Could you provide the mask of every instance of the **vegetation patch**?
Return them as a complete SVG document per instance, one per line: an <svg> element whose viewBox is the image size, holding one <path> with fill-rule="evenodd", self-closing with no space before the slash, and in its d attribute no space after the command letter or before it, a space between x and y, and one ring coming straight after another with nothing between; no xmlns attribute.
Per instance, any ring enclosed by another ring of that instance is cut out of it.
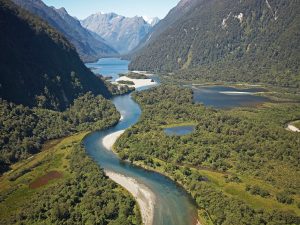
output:
<svg viewBox="0 0 300 225"><path fill-rule="evenodd" d="M0 174L9 170L11 165L21 160L24 160L29 158L40 151L42 144L49 140L60 138L82 131L104 129L118 122L120 116L112 103L101 96L95 96L90 93L88 93L76 99L70 108L63 112L54 111L45 109L37 108L30 109L21 105L16 105L0 99L0 128ZM29 171L23 171L13 176L12 179L16 179Z"/></svg>
<svg viewBox="0 0 300 225"><path fill-rule="evenodd" d="M23 162L18 162L18 169L9 173L4 174L0 179L0 224L7 224L74 224L78 223L83 224L142 224L138 206L134 200L127 191L107 178L102 170L86 154L81 144L81 142L87 133L83 132L46 145L42 152ZM31 168L26 174L13 181L8 178L18 172ZM46 175L44 171L49 171ZM32 165L39 165L35 167Z"/></svg>
<svg viewBox="0 0 300 225"><path fill-rule="evenodd" d="M43 176L38 178L33 182L30 185L29 183L29 187L32 189L35 189L45 185L48 184L49 181L61 178L63 177L62 173L61 173L57 171L51 171L49 172Z"/></svg>
<svg viewBox="0 0 300 225"><path fill-rule="evenodd" d="M116 82L120 83L118 84L132 85L134 85L134 82L133 81L121 80Z"/></svg>
<svg viewBox="0 0 300 225"><path fill-rule="evenodd" d="M267 103L255 108L236 108L229 110L217 110L198 104L194 104L191 90L174 86L161 86L142 92L134 93L133 97L141 104L143 111L140 121L122 135L115 145L115 149L123 159L127 159L146 168L163 173L182 185L193 197L201 210L205 210L208 216L203 216L202 220L207 220L215 224L248 224L250 220L252 224L300 224L300 211L297 205L300 201L299 146L299 135L284 130L284 124L300 117L300 111L299 104L289 103ZM195 131L189 135L172 137L164 135L163 128L175 124L191 123L192 120L196 125Z"/></svg>
<svg viewBox="0 0 300 225"><path fill-rule="evenodd" d="M143 74L130 72L131 73L126 74L127 77L133 79L149 79L149 77Z"/></svg>

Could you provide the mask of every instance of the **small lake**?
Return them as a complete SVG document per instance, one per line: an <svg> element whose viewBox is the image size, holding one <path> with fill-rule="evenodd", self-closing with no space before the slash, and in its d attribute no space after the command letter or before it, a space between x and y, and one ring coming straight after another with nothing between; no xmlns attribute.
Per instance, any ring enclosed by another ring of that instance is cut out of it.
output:
<svg viewBox="0 0 300 225"><path fill-rule="evenodd" d="M112 77L112 81L114 81L120 77L118 75L121 73L127 73L128 71L128 69L129 61L116 58L103 58L93 63L87 63L86 66L91 69L94 73L103 75L105 77Z"/></svg>
<svg viewBox="0 0 300 225"><path fill-rule="evenodd" d="M266 90L261 88L256 88L240 89L231 87L219 86L191 86L194 93L194 103L201 103L205 105L205 106L209 106L217 108L230 108L237 107L254 106L271 100L266 97L254 95L259 92L266 92Z"/></svg>
<svg viewBox="0 0 300 225"><path fill-rule="evenodd" d="M165 134L169 136L181 136L186 135L191 133L195 130L195 126L175 126L177 127L165 128L164 130Z"/></svg>

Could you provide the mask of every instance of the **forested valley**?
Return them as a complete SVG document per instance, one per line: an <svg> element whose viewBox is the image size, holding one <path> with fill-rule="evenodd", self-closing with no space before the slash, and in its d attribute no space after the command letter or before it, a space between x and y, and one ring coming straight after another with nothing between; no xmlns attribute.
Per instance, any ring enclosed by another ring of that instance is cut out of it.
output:
<svg viewBox="0 0 300 225"><path fill-rule="evenodd" d="M102 130L112 126L119 121L120 115L112 103L101 96L95 96L90 92L75 100L73 104L66 110L61 112L40 108L31 108L1 100L0 105L1 167L1 173L5 172L0 178L0 224L108 224L112 225L127 224L142 224L138 205L129 193L109 179L94 161L88 157L82 143L83 138L91 131Z"/></svg>
<svg viewBox="0 0 300 225"><path fill-rule="evenodd" d="M82 131L92 131L106 128L113 125L118 122L120 116L112 103L101 96L95 96L91 93L87 93L74 101L70 108L62 112L39 108L31 108L11 103L4 100L0 100L0 128L0 151L1 155L0 157L1 173L2 173L8 170L10 165L28 157L40 151L42 145L45 141L63 137Z"/></svg>
<svg viewBox="0 0 300 225"><path fill-rule="evenodd" d="M193 103L192 91L190 89L164 85L147 91L134 93L134 98L141 104L143 112L140 122L128 130L116 143L115 150L121 158L129 160L146 168L161 172L181 184L185 189L189 191L197 203L202 217L215 224L249 224L249 220L253 224L300 224L300 218L300 172L299 155L300 143L298 134L285 130L285 124L300 117L300 109L298 103L268 103L252 108L238 108L227 110L217 110ZM195 130L192 134L181 136L167 136L164 132L164 128L182 124L195 124Z"/></svg>

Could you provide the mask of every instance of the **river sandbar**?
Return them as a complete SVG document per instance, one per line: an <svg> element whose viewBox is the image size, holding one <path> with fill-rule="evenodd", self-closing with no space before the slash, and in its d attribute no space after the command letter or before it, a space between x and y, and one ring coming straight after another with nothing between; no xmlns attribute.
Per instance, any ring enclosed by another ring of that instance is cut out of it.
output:
<svg viewBox="0 0 300 225"><path fill-rule="evenodd" d="M112 148L117 139L125 132L125 130L121 130L116 132L115 132L104 137L102 141L104 147L109 150L112 150Z"/></svg>
<svg viewBox="0 0 300 225"><path fill-rule="evenodd" d="M300 132L300 129L299 129L295 126L291 124L288 124L287 128L285 128L289 131L296 132Z"/></svg>
<svg viewBox="0 0 300 225"><path fill-rule="evenodd" d="M146 225L152 225L153 223L154 212L155 196L153 192L150 189L144 185L138 182L134 179L120 174L109 171L105 171L106 174L109 178L117 183L123 187L132 194L138 203L140 208L141 213L143 222Z"/></svg>
<svg viewBox="0 0 300 225"><path fill-rule="evenodd" d="M127 86L135 87L137 89L142 87L155 85L157 84L154 80L150 79L132 79L126 76L123 76L121 77L117 79L116 78L116 82L121 81L131 81L135 84L133 85L129 85Z"/></svg>

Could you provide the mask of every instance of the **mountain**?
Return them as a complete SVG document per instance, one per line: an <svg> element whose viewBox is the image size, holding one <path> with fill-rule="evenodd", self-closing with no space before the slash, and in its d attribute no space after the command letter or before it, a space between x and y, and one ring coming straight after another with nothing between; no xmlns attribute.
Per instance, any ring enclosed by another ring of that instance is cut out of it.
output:
<svg viewBox="0 0 300 225"><path fill-rule="evenodd" d="M9 0L0 0L0 33L6 35L0 35L0 98L19 104L23 104L27 106L37 106L54 109L65 109L80 95L90 91L95 94L101 94L108 98L110 94L103 82L94 75L82 62L73 46L68 40L38 17L33 15L17 6Z"/></svg>
<svg viewBox="0 0 300 225"><path fill-rule="evenodd" d="M183 0L179 2L177 6L170 10L170 11L164 19L160 20L155 24L151 30L140 42L138 46L129 53L129 54L125 57L129 59L131 58L145 46L152 42L152 40L154 40L163 32L172 26L179 18L183 18L185 13L186 13L191 9L197 4L199 0ZM148 19L146 16L145 20L147 21Z"/></svg>
<svg viewBox="0 0 300 225"><path fill-rule="evenodd" d="M121 54L126 54L137 46L140 42L149 32L153 27L145 21L142 17L134 17L130 18L118 15L114 13L104 14L98 13L92 15L80 22L86 28L96 33L102 37Z"/></svg>
<svg viewBox="0 0 300 225"><path fill-rule="evenodd" d="M94 61L102 57L114 55L118 54L116 50L109 46L102 38L95 34L91 34L88 30L82 27L79 21L75 18L69 15L64 8L58 9L53 8L55 7L49 7L40 0L13 0L16 4L20 6L34 14L39 16L49 24L63 34L76 48L82 60L87 61Z"/></svg>
<svg viewBox="0 0 300 225"><path fill-rule="evenodd" d="M263 82L281 86L300 87L299 69L300 53L300 6L299 1L271 0L260 1L246 0L182 0L164 19L155 26L150 38L143 47L136 52L130 65L130 69L170 72L175 72L177 78L182 78L186 80L201 80L245 82Z"/></svg>
<svg viewBox="0 0 300 225"><path fill-rule="evenodd" d="M143 19L149 24L153 27L157 24L159 23L160 19L157 17L153 17L143 16Z"/></svg>

